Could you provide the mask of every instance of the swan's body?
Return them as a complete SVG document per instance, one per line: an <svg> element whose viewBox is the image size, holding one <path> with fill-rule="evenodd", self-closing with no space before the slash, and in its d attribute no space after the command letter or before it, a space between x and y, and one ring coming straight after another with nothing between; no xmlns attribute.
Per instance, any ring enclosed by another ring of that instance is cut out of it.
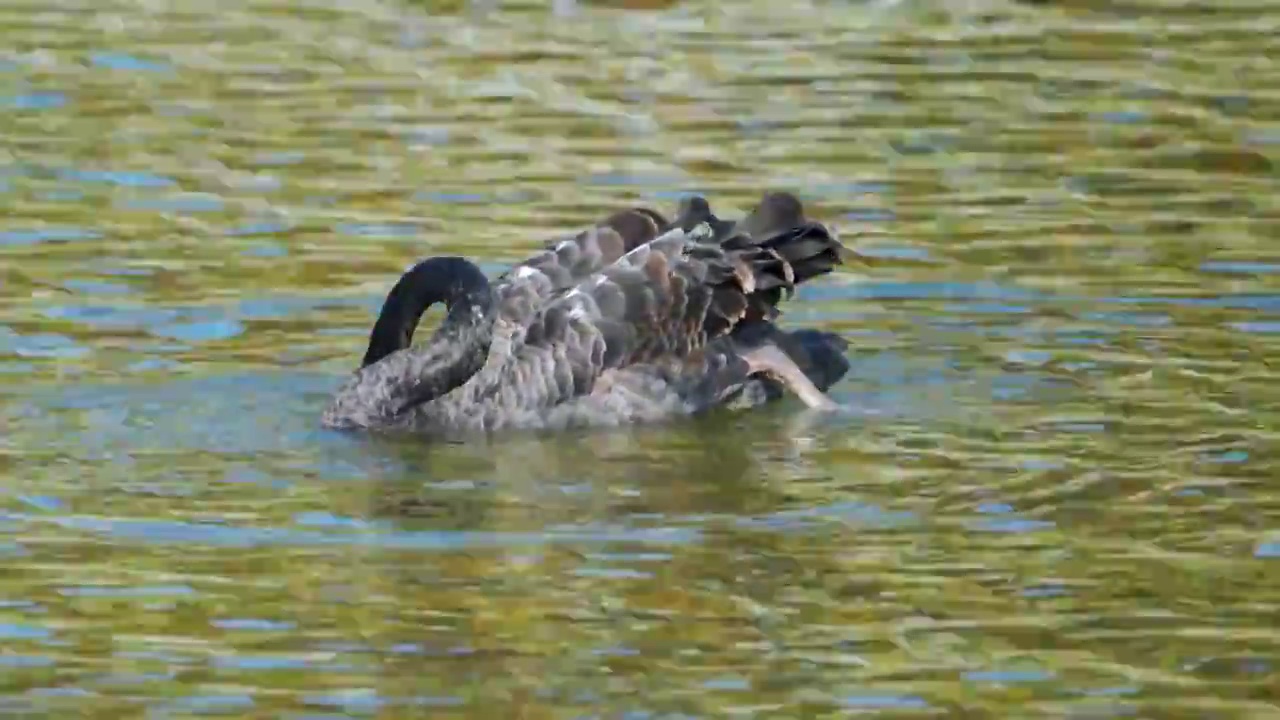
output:
<svg viewBox="0 0 1280 720"><path fill-rule="evenodd" d="M805 219L799 201L787 193L768 194L752 214L738 223L719 220L701 197L685 201L674 224L649 210L627 210L522 262L490 285L475 266L460 258L432 258L411 269L392 290L372 334L363 365L337 394L322 421L332 427L399 428L430 432L618 424L656 420L726 405L752 406L792 392L811 406L831 406L823 392L847 371L842 338L811 330L785 332L774 326L778 302L800 282L828 272L841 261L842 246L827 228ZM449 315L428 344L409 347L419 315L435 300L447 303Z"/></svg>

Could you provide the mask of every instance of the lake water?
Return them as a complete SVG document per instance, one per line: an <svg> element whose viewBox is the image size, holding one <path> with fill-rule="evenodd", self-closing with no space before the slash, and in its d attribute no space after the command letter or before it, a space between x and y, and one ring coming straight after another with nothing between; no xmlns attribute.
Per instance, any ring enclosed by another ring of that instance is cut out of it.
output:
<svg viewBox="0 0 1280 720"><path fill-rule="evenodd" d="M1280 382L1280 71L1280 5L1268 2L894 1L514 3L12 0L0 7L0 713L31 717L807 718L871 717L1280 718ZM762 411L617 432L507 435L448 445L331 433L317 424L326 397L359 360L373 315L397 273L422 255L465 252L496 272L552 237L636 202L671 211L684 193L703 192L723 215L743 213L765 188L791 189L875 264L812 283L787 307L786 322L838 330L850 339L852 371L832 393L850 411L823 419L786 402Z"/></svg>

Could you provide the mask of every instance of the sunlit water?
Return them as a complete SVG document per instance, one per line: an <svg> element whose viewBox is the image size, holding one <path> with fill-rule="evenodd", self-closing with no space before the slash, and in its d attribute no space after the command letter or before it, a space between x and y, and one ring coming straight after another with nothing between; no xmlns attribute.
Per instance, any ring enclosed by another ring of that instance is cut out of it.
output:
<svg viewBox="0 0 1280 720"><path fill-rule="evenodd" d="M1255 718L1280 716L1280 490L1276 486L1280 340L1279 7L1269 3L911 2L520 4L17 2L0 6L0 610L0 713L33 716L656 718L877 716ZM422 255L461 251L497 270L553 236L637 200L670 211L681 194L702 191L724 215L742 213L765 187L793 189L876 265L813 283L787 309L787 322L836 329L850 338L853 369L834 394L848 412L817 418L788 402L758 413L607 433L523 434L436 445L327 433L316 422L326 397L356 361L380 298L400 270Z"/></svg>

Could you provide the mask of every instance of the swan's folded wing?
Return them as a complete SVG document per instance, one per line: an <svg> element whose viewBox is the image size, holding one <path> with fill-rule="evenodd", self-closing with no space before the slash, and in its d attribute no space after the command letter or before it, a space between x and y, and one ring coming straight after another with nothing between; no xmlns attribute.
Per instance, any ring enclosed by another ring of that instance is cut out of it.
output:
<svg viewBox="0 0 1280 720"><path fill-rule="evenodd" d="M834 234L822 224L805 220L792 196L780 192L766 197L762 208L791 199L796 211L771 227L761 226L755 237L736 230L726 232L707 208L703 222L688 232L673 231L631 252L576 288L595 302L584 304L572 291L556 302L583 304L579 312L588 315L606 337L605 367L613 367L669 355L684 357L716 338L732 332L740 323L771 319L777 313L776 305L791 294L798 283L831 271L840 261L841 244ZM682 209L681 225L688 207L706 207L705 201L697 197Z"/></svg>
<svg viewBox="0 0 1280 720"><path fill-rule="evenodd" d="M711 236L701 238L705 243L718 245L730 240L734 234L746 236L747 243L781 245L793 251L798 250L786 237L787 233L803 230L808 223L799 200L789 192L768 192L747 217L737 222L716 218L705 198L691 195L681 201L674 221L670 222L657 211L640 206L616 212L583 231L547 242L543 249L499 276L495 284L502 299L510 299L512 304L536 307L554 295L568 290L623 258L628 253L656 239L659 235L677 227L687 232L704 223L711 227ZM518 307L514 315L523 317L529 310Z"/></svg>
<svg viewBox="0 0 1280 720"><path fill-rule="evenodd" d="M718 228L706 220L689 231L675 229L635 249L569 291L552 299L530 324L524 341L531 346L560 350L571 369L573 394L588 392L602 371L665 358L685 359L702 350L708 342L731 333L741 322L771 319L782 296L792 292L797 277L811 277L828 272L839 260L839 241L821 224L809 222L758 238L736 233L714 243ZM544 399L549 405L564 400L566 396L557 392Z"/></svg>
<svg viewBox="0 0 1280 720"><path fill-rule="evenodd" d="M523 327L549 298L572 287L591 275L616 262L628 252L651 241L669 225L661 214L648 208L638 207L617 212L602 220L592 227L573 235L548 242L544 249L516 265L496 279L495 287L498 297L499 316L515 328Z"/></svg>
<svg viewBox="0 0 1280 720"><path fill-rule="evenodd" d="M706 248L719 247L755 257L743 259L758 263L771 256L782 264L761 275L763 282L754 292L751 316L776 317L776 305L789 293L791 285L830 271L839 262L843 248L827 228L806 219L801 201L789 192L767 192L748 216L737 222L716 218L705 198L690 196L681 201L675 221L669 222L656 211L641 206L616 212L589 229L548 243L545 249L513 267L496 280L499 316L515 335L523 332L546 303L618 263L627 264L625 257L672 229L681 229L688 233L702 224L710 228L710 234L702 233L696 242Z"/></svg>
<svg viewBox="0 0 1280 720"><path fill-rule="evenodd" d="M513 303L509 335L496 339L484 369L446 401L476 414L475 422L491 430L592 392L597 380L607 371L647 363L696 363L709 342L731 335L744 321L767 320L777 314L776 303L792 292L798 278L808 278L828 272L840 259L840 243L826 227L815 222L786 223L776 232L765 226L756 238L715 220L704 200L687 201L681 215L705 209L703 220L686 232L682 217L669 232L635 247L563 292L546 287L565 280L530 264L512 273L541 277L544 294L508 297ZM594 229L592 241L576 243L578 248L605 247L616 249L622 235L611 227ZM565 260L575 251L566 249L551 265L559 268L578 266Z"/></svg>

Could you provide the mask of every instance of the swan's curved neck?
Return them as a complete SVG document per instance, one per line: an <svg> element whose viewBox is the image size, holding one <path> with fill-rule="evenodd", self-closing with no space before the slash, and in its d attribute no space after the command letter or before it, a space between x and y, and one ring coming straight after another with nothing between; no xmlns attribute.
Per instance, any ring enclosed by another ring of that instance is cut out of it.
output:
<svg viewBox="0 0 1280 720"><path fill-rule="evenodd" d="M492 321L490 314L493 302L489 281L476 265L462 257L444 256L421 261L404 273L389 293L371 332L368 347L360 367L372 365L393 353L411 346L413 335L421 317L430 306L437 303L445 303L447 315L436 336L467 326Z"/></svg>
<svg viewBox="0 0 1280 720"><path fill-rule="evenodd" d="M323 417L324 424L337 427L372 427L394 423L395 416L408 407L433 400L462 385L483 366L492 340L494 295L488 280L476 265L462 257L435 257L420 262L404 274L389 293L370 335L368 348L357 372L337 393ZM448 315L427 343L411 348L413 336L422 314L434 303L445 303Z"/></svg>

